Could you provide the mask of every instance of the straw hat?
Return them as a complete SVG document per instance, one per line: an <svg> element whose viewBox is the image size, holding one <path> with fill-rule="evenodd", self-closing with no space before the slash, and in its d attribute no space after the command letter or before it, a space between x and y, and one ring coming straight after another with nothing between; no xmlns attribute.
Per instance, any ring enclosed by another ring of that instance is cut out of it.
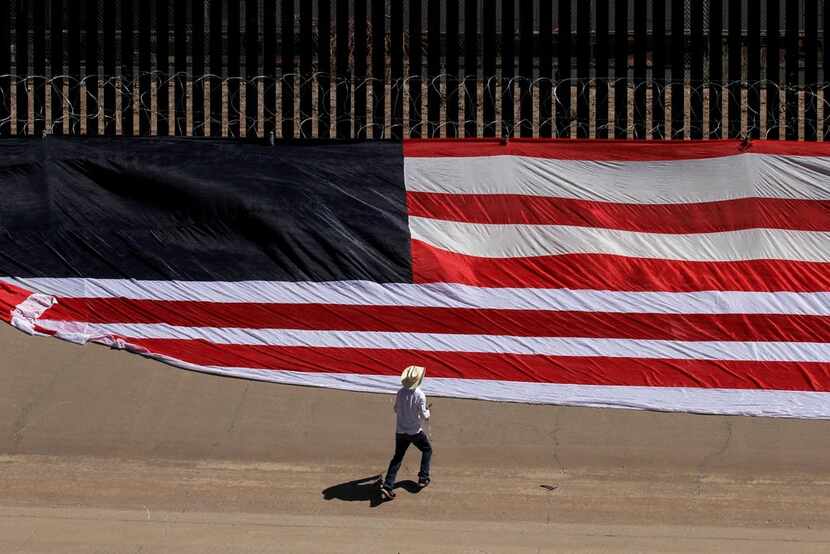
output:
<svg viewBox="0 0 830 554"><path fill-rule="evenodd" d="M401 382L403 386L410 389L414 389L420 386L423 380L425 374L426 368L421 366L411 365L404 369L401 375Z"/></svg>

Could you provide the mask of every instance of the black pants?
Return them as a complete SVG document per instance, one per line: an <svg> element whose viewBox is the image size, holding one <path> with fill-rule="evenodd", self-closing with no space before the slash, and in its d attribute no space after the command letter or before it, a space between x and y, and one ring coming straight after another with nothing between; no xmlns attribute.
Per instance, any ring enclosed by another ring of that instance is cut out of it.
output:
<svg viewBox="0 0 830 554"><path fill-rule="evenodd" d="M394 456L390 462L384 483L387 488L393 488L395 483L397 473L400 468L405 454L410 444L412 444L421 451L422 455L418 478L428 478L430 473L430 462L432 454L432 448L429 440L426 434L422 430L419 433L412 435L400 433L396 434L396 443Z"/></svg>

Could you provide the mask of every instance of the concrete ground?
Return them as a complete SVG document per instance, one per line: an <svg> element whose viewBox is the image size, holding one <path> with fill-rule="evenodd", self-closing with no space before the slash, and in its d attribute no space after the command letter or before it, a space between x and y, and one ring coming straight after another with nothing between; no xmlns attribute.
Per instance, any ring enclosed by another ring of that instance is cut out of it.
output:
<svg viewBox="0 0 830 554"><path fill-rule="evenodd" d="M434 482L428 489L416 493L410 481L417 471L418 453L411 452L398 478L403 480L396 501L379 504L372 482L384 470L392 449L391 397L265 384L188 372L98 346L82 347L47 338L32 338L2 325L0 341L0 552L212 553L241 552L830 552L830 443L829 422L671 414L433 399Z"/></svg>

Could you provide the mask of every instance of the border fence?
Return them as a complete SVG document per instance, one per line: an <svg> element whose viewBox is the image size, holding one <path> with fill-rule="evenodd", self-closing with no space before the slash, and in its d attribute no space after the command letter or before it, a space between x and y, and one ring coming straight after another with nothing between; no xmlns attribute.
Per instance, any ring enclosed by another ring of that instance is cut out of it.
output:
<svg viewBox="0 0 830 554"><path fill-rule="evenodd" d="M814 140L830 140L830 91L825 76L830 66L829 7L824 0L0 0L0 136L40 134L226 136L293 138L371 138L496 136L666 139L739 137Z"/></svg>

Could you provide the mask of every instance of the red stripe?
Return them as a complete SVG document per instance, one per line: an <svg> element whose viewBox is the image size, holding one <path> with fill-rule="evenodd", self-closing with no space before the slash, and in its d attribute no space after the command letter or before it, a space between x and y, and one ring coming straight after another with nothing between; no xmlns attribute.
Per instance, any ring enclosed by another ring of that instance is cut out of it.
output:
<svg viewBox="0 0 830 554"><path fill-rule="evenodd" d="M799 200L764 198L748 198L714 202L681 204L636 204L610 203L564 198L505 194L452 194L417 192L406 192L409 215L451 221L487 224L544 224L604 228L641 232L690 234L695 233L721 232L757 228L826 231L830 230L830 201Z"/></svg>
<svg viewBox="0 0 830 554"><path fill-rule="evenodd" d="M0 321L10 322L12 313L16 307L30 296L32 292L4 282L0 282Z"/></svg>
<svg viewBox="0 0 830 554"><path fill-rule="evenodd" d="M678 141L588 140L550 139L522 139L516 138L503 145L498 139L421 139L404 141L404 157L468 157L510 155L568 160L621 161L654 161L700 159L729 156L748 152L753 153L798 156L830 156L830 144L819 142L769 141L754 141L745 148L739 140Z"/></svg>
<svg viewBox="0 0 830 554"><path fill-rule="evenodd" d="M489 335L680 340L830 342L830 317L774 314L636 314L589 312L392 306L358 306L319 304L269 304L142 300L61 298L41 319L98 323L164 323L180 326L223 327L430 333L484 334Z"/></svg>
<svg viewBox="0 0 830 554"><path fill-rule="evenodd" d="M378 375L398 375L399 368L416 362L427 367L429 376L435 377L597 385L829 391L830 387L830 363L746 362L612 358L588 358L532 355L412 351L407 350L227 345L217 345L201 341L162 339L129 339L129 343L144 348L149 352L175 358L196 365L290 370L294 371Z"/></svg>
<svg viewBox="0 0 830 554"><path fill-rule="evenodd" d="M675 291L679 292L712 290L735 291L780 291L809 292L830 291L830 263L769 260L758 260L738 262L694 262L637 258L599 254L577 254L516 258L487 258L470 256L446 251L416 240L411 240L413 277L416 283L447 282L489 287L561 288L630 291Z"/></svg>

